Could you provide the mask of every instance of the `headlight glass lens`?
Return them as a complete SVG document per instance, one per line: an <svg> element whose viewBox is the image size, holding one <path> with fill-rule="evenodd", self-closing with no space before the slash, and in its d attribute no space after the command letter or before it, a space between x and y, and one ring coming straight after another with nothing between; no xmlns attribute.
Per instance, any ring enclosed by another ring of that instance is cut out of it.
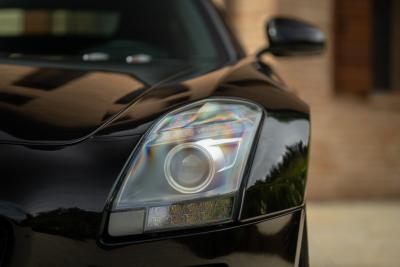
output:
<svg viewBox="0 0 400 267"><path fill-rule="evenodd" d="M215 99L195 103L184 107L166 115L153 127L134 154L129 165L121 186L114 199L109 222L109 233L115 236L183 228L231 221L236 194L240 186L241 179L262 114L261 110L257 105L243 101L235 100L219 100ZM126 223L123 218L131 218L132 224ZM122 232L119 224L125 225Z"/></svg>

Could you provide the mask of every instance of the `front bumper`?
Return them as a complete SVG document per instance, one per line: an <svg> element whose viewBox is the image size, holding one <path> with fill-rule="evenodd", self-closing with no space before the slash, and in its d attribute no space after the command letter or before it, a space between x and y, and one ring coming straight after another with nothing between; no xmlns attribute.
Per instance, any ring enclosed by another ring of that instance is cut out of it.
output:
<svg viewBox="0 0 400 267"><path fill-rule="evenodd" d="M303 229L305 221L305 210L301 208L288 213L256 222L251 222L227 229L219 230L160 240L152 240L134 244L109 247L100 245L97 240L82 240L31 231L29 228L17 227L14 237L13 248L10 252L9 266L128 266L214 266L219 267L228 266L232 267L241 266L298 266L303 238Z"/></svg>

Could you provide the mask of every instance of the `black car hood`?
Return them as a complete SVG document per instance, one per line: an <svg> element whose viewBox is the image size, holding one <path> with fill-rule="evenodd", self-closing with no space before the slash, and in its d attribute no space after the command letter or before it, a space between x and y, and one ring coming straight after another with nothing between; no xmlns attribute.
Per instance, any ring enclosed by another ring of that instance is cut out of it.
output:
<svg viewBox="0 0 400 267"><path fill-rule="evenodd" d="M192 67L189 63L172 61L164 62L158 62L136 66L124 66L120 64L113 68L96 65L96 67L85 64L65 64L61 65L51 64L13 62L9 61L0 65L0 143L47 144L65 144L82 140L103 127L135 101L139 97L151 89L159 87L170 80L187 75Z"/></svg>

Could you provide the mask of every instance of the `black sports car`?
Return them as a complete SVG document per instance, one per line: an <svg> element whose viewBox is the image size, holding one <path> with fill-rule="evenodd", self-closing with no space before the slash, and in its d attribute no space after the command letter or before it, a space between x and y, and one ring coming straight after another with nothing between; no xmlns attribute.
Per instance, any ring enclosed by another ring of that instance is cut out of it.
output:
<svg viewBox="0 0 400 267"><path fill-rule="evenodd" d="M0 266L238 266L308 266L308 254L304 194L306 182L310 133L309 109L259 57L265 53L283 56L320 53L324 46L324 36L317 28L294 19L275 18L266 25L269 47L255 56L246 56L238 43L211 2L206 0L138 0L132 1L56 0L0 0Z"/></svg>

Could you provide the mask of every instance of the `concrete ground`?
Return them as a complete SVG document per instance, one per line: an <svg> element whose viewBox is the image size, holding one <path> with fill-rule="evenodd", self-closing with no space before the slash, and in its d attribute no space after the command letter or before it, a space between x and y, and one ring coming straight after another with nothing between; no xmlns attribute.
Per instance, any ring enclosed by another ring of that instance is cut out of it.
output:
<svg viewBox="0 0 400 267"><path fill-rule="evenodd" d="M310 262L312 267L400 267L400 201L386 202L363 202L309 203L308 210L309 243L310 251Z"/></svg>

